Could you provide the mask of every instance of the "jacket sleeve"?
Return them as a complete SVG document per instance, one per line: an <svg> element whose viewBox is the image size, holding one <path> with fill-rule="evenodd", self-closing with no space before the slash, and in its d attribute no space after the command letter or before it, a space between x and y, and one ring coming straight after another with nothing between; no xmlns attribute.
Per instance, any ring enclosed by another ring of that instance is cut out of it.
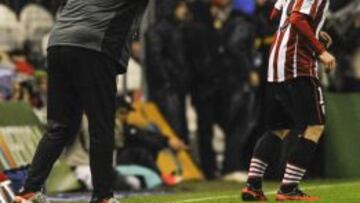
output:
<svg viewBox="0 0 360 203"><path fill-rule="evenodd" d="M326 50L323 44L316 38L315 33L310 25L309 21L309 17L305 14L304 14L297 11L291 13L290 20L291 25L295 28L298 33L307 40L312 48L316 53L318 55L322 54Z"/></svg>
<svg viewBox="0 0 360 203"><path fill-rule="evenodd" d="M236 22L236 25L234 33L231 37L228 42L228 47L229 51L232 55L240 60L242 64L242 68L249 70L250 70L254 69L253 58L254 33L254 30L252 26L248 23L244 21L240 20L240 21Z"/></svg>
<svg viewBox="0 0 360 203"><path fill-rule="evenodd" d="M171 66L170 62L163 57L163 47L165 42L164 42L160 32L158 29L150 28L147 33L146 36L146 58L148 64L153 64L150 66L155 66L156 68L156 72L158 73L162 80L166 81L169 80L170 76L167 67Z"/></svg>
<svg viewBox="0 0 360 203"><path fill-rule="evenodd" d="M144 145L153 149L160 150L164 149L164 148L168 147L168 139L164 136L158 133L155 133L138 128L134 126L128 126L126 131L125 132L125 136L127 141L130 142L134 142L140 144L140 143Z"/></svg>

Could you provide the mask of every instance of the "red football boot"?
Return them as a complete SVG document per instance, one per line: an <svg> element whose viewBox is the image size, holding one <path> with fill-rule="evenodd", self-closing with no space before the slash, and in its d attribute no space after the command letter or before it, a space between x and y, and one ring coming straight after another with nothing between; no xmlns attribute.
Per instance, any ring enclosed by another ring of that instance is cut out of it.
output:
<svg viewBox="0 0 360 203"><path fill-rule="evenodd" d="M257 201L261 202L268 201L267 197L265 195L262 190L256 190L248 186L242 190L242 200L245 201Z"/></svg>
<svg viewBox="0 0 360 203"><path fill-rule="evenodd" d="M276 196L276 201L318 201L321 199L318 197L310 196L301 191L300 189L296 188L291 192L289 193L284 193L280 191L278 193Z"/></svg>

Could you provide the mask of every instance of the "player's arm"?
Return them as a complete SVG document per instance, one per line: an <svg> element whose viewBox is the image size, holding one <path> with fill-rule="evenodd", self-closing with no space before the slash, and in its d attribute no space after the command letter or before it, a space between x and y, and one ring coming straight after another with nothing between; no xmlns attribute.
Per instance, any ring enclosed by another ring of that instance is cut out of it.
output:
<svg viewBox="0 0 360 203"><path fill-rule="evenodd" d="M323 31L321 31L320 34L320 40L324 45L325 43L326 48L330 48L331 47L333 43L333 39L332 38L327 32Z"/></svg>
<svg viewBox="0 0 360 203"><path fill-rule="evenodd" d="M280 18L281 12L282 8L283 10L284 0L277 0L275 4L273 9L272 10L270 15L270 19L271 21L277 19L279 16Z"/></svg>
<svg viewBox="0 0 360 203"><path fill-rule="evenodd" d="M315 33L310 25L309 21L311 17L310 16L295 10L291 15L290 17L290 21L291 25L295 28L298 33L307 40L309 44L318 56L322 63L324 64L327 71L331 71L336 68L336 60L334 56L329 53L321 42L316 38Z"/></svg>
<svg viewBox="0 0 360 203"><path fill-rule="evenodd" d="M279 10L275 7L274 7L271 12L270 16L270 20L272 21L277 19L281 14L281 10Z"/></svg>
<svg viewBox="0 0 360 203"><path fill-rule="evenodd" d="M315 52L319 55L320 55L327 50L326 49L320 41L316 38L315 33L310 25L308 18L310 18L308 16L299 12L296 11L292 13L290 17L290 21L291 25L295 28L298 33L299 34L307 40Z"/></svg>

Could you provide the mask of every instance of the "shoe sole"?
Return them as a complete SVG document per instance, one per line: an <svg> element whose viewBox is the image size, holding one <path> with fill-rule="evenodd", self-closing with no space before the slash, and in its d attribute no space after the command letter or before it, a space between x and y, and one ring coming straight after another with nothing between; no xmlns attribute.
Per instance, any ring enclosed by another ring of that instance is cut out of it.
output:
<svg viewBox="0 0 360 203"><path fill-rule="evenodd" d="M31 201L18 197L15 197L15 198L12 203L31 203Z"/></svg>
<svg viewBox="0 0 360 203"><path fill-rule="evenodd" d="M267 200L259 199L254 197L254 196L248 193L243 193L242 195L242 199L243 201L254 202L265 202L269 200Z"/></svg>
<svg viewBox="0 0 360 203"><path fill-rule="evenodd" d="M314 199L309 199L298 197L278 197L274 200L279 202L290 201L298 201L313 202L320 201L320 198L315 198L314 196Z"/></svg>

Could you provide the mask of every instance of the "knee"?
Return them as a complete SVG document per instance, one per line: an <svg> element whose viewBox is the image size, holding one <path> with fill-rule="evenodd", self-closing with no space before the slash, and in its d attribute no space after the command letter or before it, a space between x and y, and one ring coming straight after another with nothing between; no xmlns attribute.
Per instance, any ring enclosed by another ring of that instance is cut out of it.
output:
<svg viewBox="0 0 360 203"><path fill-rule="evenodd" d="M280 130L272 131L273 134L278 137L282 140L284 140L287 136L288 134L289 136L290 130L288 129L282 129L284 130Z"/></svg>
<svg viewBox="0 0 360 203"><path fill-rule="evenodd" d="M46 132L44 138L50 140L64 140L68 139L68 126L64 124L52 121L49 121L46 127Z"/></svg>
<svg viewBox="0 0 360 203"><path fill-rule="evenodd" d="M316 125L314 126L308 126L305 130L304 134L304 138L312 141L316 143L318 143L323 134L324 130L325 130L325 126L323 125Z"/></svg>
<svg viewBox="0 0 360 203"><path fill-rule="evenodd" d="M62 123L51 121L49 121L46 127L46 129L45 138L49 140L61 140L66 141L73 137L77 134L79 130L79 126L76 126L72 124L70 125Z"/></svg>

